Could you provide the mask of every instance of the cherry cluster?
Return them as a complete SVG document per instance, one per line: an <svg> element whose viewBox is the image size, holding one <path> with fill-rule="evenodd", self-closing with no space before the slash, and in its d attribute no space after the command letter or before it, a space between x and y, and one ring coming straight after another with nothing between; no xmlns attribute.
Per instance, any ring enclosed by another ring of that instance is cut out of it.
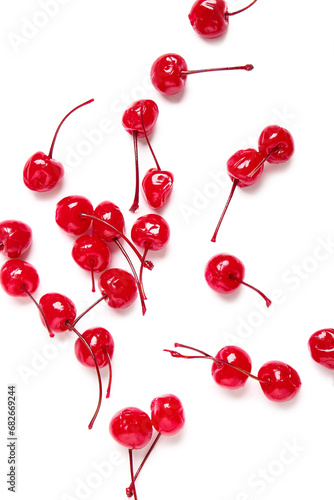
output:
<svg viewBox="0 0 334 500"><path fill-rule="evenodd" d="M133 496L137 500L137 496L135 482L144 465L161 436L171 436L176 434L183 428L185 421L184 410L181 402L179 398L172 394L167 394L153 399L150 406L151 412L151 418L143 411L135 407L128 407L121 410L116 413L111 420L109 427L110 434L117 442L129 449L129 454L131 481L130 486L126 489L126 493L129 498ZM140 449L148 445L152 437L153 432L153 428L158 432L153 442L140 465L135 474L133 468L133 458L132 453L134 449Z"/></svg>

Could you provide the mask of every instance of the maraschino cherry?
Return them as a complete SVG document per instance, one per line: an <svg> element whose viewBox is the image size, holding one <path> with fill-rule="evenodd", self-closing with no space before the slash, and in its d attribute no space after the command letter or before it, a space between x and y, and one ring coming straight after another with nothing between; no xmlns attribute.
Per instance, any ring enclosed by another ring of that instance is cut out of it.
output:
<svg viewBox="0 0 334 500"><path fill-rule="evenodd" d="M230 194L224 208L212 237L210 241L215 242L222 222L237 186L241 188L247 187L257 182L262 174L265 162L272 163L281 163L290 159L294 151L294 142L290 132L283 128L276 125L272 125L265 128L261 134L258 143L259 152L254 149L241 150L235 153L227 162L227 170L233 183Z"/></svg>
<svg viewBox="0 0 334 500"><path fill-rule="evenodd" d="M1 285L5 292L11 296L22 297L33 294L37 289L39 285L39 277L35 268L29 263L22 260L15 259L7 261L1 268L0 277Z"/></svg>
<svg viewBox="0 0 334 500"><path fill-rule="evenodd" d="M142 462L134 475L134 482L136 480L143 467L155 446L162 435L167 436L171 436L179 432L183 427L185 423L184 409L179 398L172 394L168 394L161 396L154 399L151 404L151 419L153 426L158 433L150 448L146 454ZM133 482L126 490L126 493L129 498L133 496Z"/></svg>
<svg viewBox="0 0 334 500"><path fill-rule="evenodd" d="M137 495L135 485L133 465L133 449L140 449L146 446L149 442L152 436L152 423L148 415L141 410L135 407L128 407L116 413L111 420L109 427L109 431L112 437L120 444L128 449L129 455L131 483L135 500L137 500Z"/></svg>
<svg viewBox="0 0 334 500"><path fill-rule="evenodd" d="M223 0L197 0L192 7L188 17L192 26L197 33L204 38L210 39L219 37L226 33L229 25L229 17L240 13L246 10L254 4L258 0L253 0L249 5L235 12L228 12L227 3Z"/></svg>
<svg viewBox="0 0 334 500"><path fill-rule="evenodd" d="M43 192L48 191L55 187L61 180L64 174L64 169L61 163L53 159L53 150L58 133L65 120L76 110L94 101L94 99L89 100L76 107L67 114L60 123L55 133L48 156L42 152L38 152L31 156L24 166L23 173L23 179L26 186L33 191Z"/></svg>
<svg viewBox="0 0 334 500"><path fill-rule="evenodd" d="M242 70L251 71L254 66L250 64L242 66L229 67L195 70L188 70L186 62L180 55L173 53L169 53L161 56L153 63L151 70L151 80L154 87L163 94L170 95L176 94L183 90L188 75L197 73L217 71L236 70Z"/></svg>
<svg viewBox="0 0 334 500"><path fill-rule="evenodd" d="M136 212L139 207L139 172L138 149L138 137L143 137L151 133L157 120L159 113L158 106L153 100L143 99L135 102L128 108L125 111L122 118L122 123L125 130L131 134L133 138L135 158L136 183L134 199L132 204L129 210L132 212ZM146 133L144 132L143 125L144 124Z"/></svg>
<svg viewBox="0 0 334 500"><path fill-rule="evenodd" d="M135 279L131 274L124 270L116 268L111 268L102 273L99 279L98 285L104 299L111 308L122 309L129 307L133 303L137 296L137 287Z"/></svg>
<svg viewBox="0 0 334 500"><path fill-rule="evenodd" d="M25 223L20 221L14 220L6 220L0 223L0 252L1 252L8 257L16 259L22 255L30 247L32 240L32 231L30 227Z"/></svg>
<svg viewBox="0 0 334 500"><path fill-rule="evenodd" d="M236 389L244 386L247 379L250 377L258 381L265 396L270 400L274 402L285 402L294 398L298 393L301 387L301 381L297 372L290 366L284 362L276 361L266 362L260 369L257 376L251 374L247 368L251 362L247 353L234 346L229 346L219 351L219 357L213 357L205 352L183 344L175 343L173 347L177 347L192 350L200 355L190 356L183 355L176 351L164 349L176 358L193 359L207 359L213 361L212 370L212 374L215 381L220 385L229 389ZM231 362L226 360L226 353L230 358ZM237 357L240 361L241 366L238 365ZM219 366L223 370L219 374ZM233 370L240 373L233 374ZM229 369L224 371L224 366Z"/></svg>
<svg viewBox="0 0 334 500"><path fill-rule="evenodd" d="M74 243L72 250L72 254L73 258L80 267L91 272L92 282L92 291L95 292L95 281L94 277L95 273L100 273L106 269L110 262L110 250L107 244L97 236L93 235L81 235Z"/></svg>
<svg viewBox="0 0 334 500"><path fill-rule="evenodd" d="M244 279L245 270L244 266L240 260L233 256L225 253L221 253L216 255L210 259L205 268L205 278L209 286L215 291L222 294L229 294L231 293L242 284L252 289L261 295L266 303L267 307L271 306L271 302L261 291L254 287L243 281Z"/></svg>
<svg viewBox="0 0 334 500"><path fill-rule="evenodd" d="M325 367L334 370L334 329L330 329L317 330L309 339L308 344L311 355L314 361Z"/></svg>

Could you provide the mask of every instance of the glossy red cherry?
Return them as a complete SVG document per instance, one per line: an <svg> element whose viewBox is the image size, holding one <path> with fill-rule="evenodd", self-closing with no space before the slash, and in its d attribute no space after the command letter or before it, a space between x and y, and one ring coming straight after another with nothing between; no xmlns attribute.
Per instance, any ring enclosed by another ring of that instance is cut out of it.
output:
<svg viewBox="0 0 334 500"><path fill-rule="evenodd" d="M48 191L55 187L61 180L64 174L64 169L61 163L52 158L55 143L59 130L66 119L75 111L85 105L91 103L95 99L92 99L76 107L67 114L60 123L57 129L52 142L48 156L42 152L38 152L31 156L24 166L23 173L23 179L26 186L33 191L43 192Z"/></svg>
<svg viewBox="0 0 334 500"><path fill-rule="evenodd" d="M147 247L151 250L157 251L165 247L169 240L170 234L170 229L166 220L161 216L157 214L147 214L137 219L132 228L131 233L131 237L135 244L142 248L146 249Z"/></svg>
<svg viewBox="0 0 334 500"><path fill-rule="evenodd" d="M23 222L15 220L6 220L0 223L0 252L1 252L8 257L16 259L22 255L30 246L32 241L32 231L30 227Z"/></svg>
<svg viewBox="0 0 334 500"><path fill-rule="evenodd" d="M113 203L109 201L102 201L95 209L93 215L98 218L93 220L93 228L96 235L100 238L106 241L110 242L119 237L119 233L125 233L125 224L124 217L121 211L118 206ZM100 219L108 223L116 228L118 232L113 229L109 226L103 222L101 222L97 219Z"/></svg>
<svg viewBox="0 0 334 500"><path fill-rule="evenodd" d="M290 132L283 128L276 125L272 125L265 128L262 132L259 138L258 145L259 152L263 156L269 155L267 159L268 163L278 164L289 160L294 152L294 142Z"/></svg>
<svg viewBox="0 0 334 500"><path fill-rule="evenodd" d="M58 293L47 293L40 298L39 304L52 331L57 333L65 331L69 329L69 324L72 324L76 317L76 308L74 304L70 299L63 295ZM42 323L46 326L44 318L41 316Z"/></svg>
<svg viewBox="0 0 334 500"><path fill-rule="evenodd" d="M95 292L94 273L99 273L105 270L108 266L110 262L110 250L107 244L97 236L93 235L81 235L74 243L72 253L73 258L80 267L91 272L92 278L92 291Z"/></svg>
<svg viewBox="0 0 334 500"><path fill-rule="evenodd" d="M91 224L92 219L84 215L93 215L93 207L90 201L85 197L76 195L72 195L64 198L57 203L55 218L57 224L65 231L70 234L80 235L87 231Z"/></svg>
<svg viewBox="0 0 334 500"><path fill-rule="evenodd" d="M260 385L262 390L267 398L272 401L281 402L289 401L295 397L301 388L301 381L297 371L287 364L279 361L272 361L264 364L260 369L257 376L263 381Z"/></svg>
<svg viewBox="0 0 334 500"><path fill-rule="evenodd" d="M135 102L128 107L125 111L122 118L122 124L126 131L133 135L133 132L137 132L137 137L143 137L145 136L142 124L142 116L143 118L147 135L151 133L158 118L159 112L157 104L152 100L147 99L143 99Z"/></svg>
<svg viewBox="0 0 334 500"><path fill-rule="evenodd" d="M39 277L35 268L28 262L21 260L14 259L8 261L1 267L0 276L0 282L2 287L8 295L22 297L27 296L27 292L30 294L34 293L38 287L39 283Z"/></svg>
<svg viewBox="0 0 334 500"><path fill-rule="evenodd" d="M121 410L114 415L109 426L109 430L112 437L120 444L129 449L138 449L142 448L148 444L152 436L152 424L148 415L140 409L133 407L129 407Z"/></svg>
<svg viewBox="0 0 334 500"><path fill-rule="evenodd" d="M220 71L233 70L240 69L248 71L252 70L254 66L250 65L231 67L217 68L197 70L188 70L186 62L180 55L173 53L169 53L161 56L153 63L151 70L151 80L154 87L162 93L168 95L173 95L182 91L186 83L187 75L192 74L205 72Z"/></svg>
<svg viewBox="0 0 334 500"><path fill-rule="evenodd" d="M129 307L133 303L137 296L137 286L134 277L126 271L116 268L106 270L102 273L99 279L99 288L107 303L111 308L121 309Z"/></svg>
<svg viewBox="0 0 334 500"><path fill-rule="evenodd" d="M308 342L309 349L313 360L325 367L330 369L334 369L334 329L324 329L318 331L311 335Z"/></svg>
<svg viewBox="0 0 334 500"><path fill-rule="evenodd" d="M244 266L240 260L229 254L222 253L216 255L210 259L205 268L205 278L209 286L215 291L222 294L227 294L231 293L242 284L254 290L262 296L266 302L267 307L271 306L271 301L261 292L257 289L243 281L245 272Z"/></svg>
<svg viewBox="0 0 334 500"><path fill-rule="evenodd" d="M161 396L154 399L151 404L151 418L153 426L161 435L173 435L180 431L183 427L185 422L184 410L181 402L179 398L172 394L166 394L168 395Z"/></svg>
<svg viewBox="0 0 334 500"><path fill-rule="evenodd" d="M226 33L229 25L229 17L244 11L254 4L256 0L252 1L252 3L246 7L235 12L229 13L227 7L227 3L223 0L197 0L192 7L188 17L192 26L197 33L204 38L210 39L219 37Z"/></svg>
<svg viewBox="0 0 334 500"><path fill-rule="evenodd" d="M150 169L145 175L142 182L142 187L143 191L146 201L150 207L156 209L160 208L166 204L170 197L172 192L174 177L172 173L168 171L159 170L155 169Z"/></svg>
<svg viewBox="0 0 334 500"><path fill-rule="evenodd" d="M224 364L218 364L213 361L212 368L212 375L216 383L226 388L234 390L243 387L248 379L249 375L233 368L232 365L242 369L250 374L252 367L251 359L247 352L239 347L233 346L226 346L219 351L216 355L215 358L228 362L231 366Z"/></svg>

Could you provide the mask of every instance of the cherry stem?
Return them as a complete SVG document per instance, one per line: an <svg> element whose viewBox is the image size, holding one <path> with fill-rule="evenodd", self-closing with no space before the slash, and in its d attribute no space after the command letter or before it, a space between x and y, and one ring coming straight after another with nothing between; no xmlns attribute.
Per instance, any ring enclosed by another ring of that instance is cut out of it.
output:
<svg viewBox="0 0 334 500"><path fill-rule="evenodd" d="M143 285L143 267L144 269L143 263L151 246L151 243L149 242L145 242L145 247L143 255L143 260L140 268L139 279L140 285L142 289L145 299L146 297L146 296Z"/></svg>
<svg viewBox="0 0 334 500"><path fill-rule="evenodd" d="M128 488L126 488L126 493L127 497L131 498L133 496L134 490L134 483L137 479L137 478L143 467L150 455L157 443L161 436L161 435L162 434L158 433L154 441L145 456L137 470L135 474L132 482Z"/></svg>
<svg viewBox="0 0 334 500"><path fill-rule="evenodd" d="M282 147L280 146L282 145L278 144L265 156L255 168L253 171L248 174L248 177L252 178L263 164L267 161L270 156L276 152Z"/></svg>
<svg viewBox="0 0 334 500"><path fill-rule="evenodd" d="M217 235L219 231L221 224L224 218L226 212L228 208L232 198L235 190L239 182L239 179L234 179L233 182L229 197L226 203L223 211L217 225L213 235L211 239L212 242L216 242Z"/></svg>
<svg viewBox="0 0 334 500"><path fill-rule="evenodd" d="M109 353L105 347L103 350L103 351L106 357L107 357L107 361L109 372L109 377L107 389L106 394L106 398L108 398L110 397L110 393L112 378L112 374L111 359Z"/></svg>
<svg viewBox="0 0 334 500"><path fill-rule="evenodd" d="M45 326L47 329L50 337L53 338L55 335L52 331L50 326L48 322L44 313L44 312L39 304L32 295L26 288L25 284L22 284L20 288L33 302L35 304L44 320Z"/></svg>
<svg viewBox="0 0 334 500"><path fill-rule="evenodd" d="M254 4L255 4L257 0L253 0L249 5L237 11L230 13L228 12L227 11L225 15L228 16L232 16L240 13L248 9L249 8Z"/></svg>
<svg viewBox="0 0 334 500"><path fill-rule="evenodd" d="M248 65L231 67L212 68L208 69L192 70L185 70L180 72L181 75L188 75L197 73L210 72L217 71L238 70L243 70L250 71L254 69L254 66L251 64L246 64Z"/></svg>
<svg viewBox="0 0 334 500"><path fill-rule="evenodd" d="M231 279L250 288L255 291L265 300L267 308L268 307L272 304L271 300L258 289L249 284L238 278L232 274L230 274L229 277Z"/></svg>
<svg viewBox="0 0 334 500"><path fill-rule="evenodd" d="M94 259L90 259L89 264L90 262L91 267L90 272L91 272L92 286L92 291L94 294L96 290L95 285L95 284L94 267L95 263Z"/></svg>
<svg viewBox="0 0 334 500"><path fill-rule="evenodd" d="M138 500L137 497L135 485L134 480L133 462L133 458L132 449L129 449L129 459L130 465L131 483L133 488L133 492L135 500Z"/></svg>
<svg viewBox="0 0 334 500"><path fill-rule="evenodd" d="M72 324L73 327L81 320L83 316L84 316L97 305L101 302L107 298L107 294L105 294L103 295L87 309L75 319L75 320Z"/></svg>
<svg viewBox="0 0 334 500"><path fill-rule="evenodd" d="M118 239L119 238L114 238L113 240L125 257L131 269L133 275L137 284L137 286L139 294L142 307L142 314L145 315L147 309L145 304L146 296L139 278L131 260L129 256L121 243ZM142 265L145 259L144 257L143 257L141 263Z"/></svg>
<svg viewBox="0 0 334 500"><path fill-rule="evenodd" d="M103 223L115 231L118 235L124 239L135 253L139 259L141 262L142 260L142 256L135 246L134 245L127 237L125 237L127 236L114 226L102 219L93 215L89 215L84 213L80 213L83 218L89 218ZM150 261L145 261L143 266L147 268L147 269L152 270L154 266L152 262Z"/></svg>
<svg viewBox="0 0 334 500"><path fill-rule="evenodd" d="M151 153L153 157L156 164L157 170L161 170L161 168L156 157L150 142L148 138L148 136L146 132L143 116L143 112L142 105L141 106L141 120L144 133L146 141L149 147Z"/></svg>
<svg viewBox="0 0 334 500"><path fill-rule="evenodd" d="M225 365L235 369L240 372L258 381L263 384L268 385L269 382L261 379L243 369L236 366L224 360L217 358L213 357L210 355L204 352L189 346L183 344L175 343L174 346L183 348L195 351L202 354L202 356L187 356L183 355L176 351L166 349L163 351L171 353L172 357L187 359L208 359L216 363L216 364Z"/></svg>
<svg viewBox="0 0 334 500"><path fill-rule="evenodd" d="M98 364L95 356L90 346L86 340L84 338L70 322L71 321L66 321L66 326L78 336L82 343L86 346L90 353L94 362L98 378L99 388L99 397L97 406L94 414L89 424L88 429L92 429L93 426L100 409L102 400L102 385L101 376Z"/></svg>
<svg viewBox="0 0 334 500"><path fill-rule="evenodd" d="M75 111L80 108L94 101L94 99L91 99L81 104L70 111L62 120L58 126L58 127L53 138L48 156L48 158L52 158L53 152L54 147L57 136L60 129L65 120Z"/></svg>
<svg viewBox="0 0 334 500"><path fill-rule="evenodd" d="M138 131L132 131L134 148L135 160L135 168L136 178L135 193L133 202L129 210L129 211L133 213L137 211L139 207L139 170L138 149Z"/></svg>

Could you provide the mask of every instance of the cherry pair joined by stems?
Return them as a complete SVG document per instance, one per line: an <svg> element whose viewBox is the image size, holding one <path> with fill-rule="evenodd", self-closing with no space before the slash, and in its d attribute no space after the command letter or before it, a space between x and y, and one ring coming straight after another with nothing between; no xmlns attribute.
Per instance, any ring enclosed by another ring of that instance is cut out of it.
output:
<svg viewBox="0 0 334 500"><path fill-rule="evenodd" d="M25 223L20 221L14 220L5 220L0 223L0 252L1 252L8 257L16 259L29 249L31 245L32 239L32 231L30 227Z"/></svg>
<svg viewBox="0 0 334 500"><path fill-rule="evenodd" d="M253 0L249 5L235 12L228 12L227 3L223 0L197 0L192 7L188 17L193 28L202 38L211 39L216 38L221 36L227 32L229 24L229 17L240 13L246 10L254 4L258 0Z"/></svg>
<svg viewBox="0 0 334 500"><path fill-rule="evenodd" d="M131 482L130 486L126 489L127 496L137 498L135 482L145 463L162 435L166 436L170 436L175 434L183 428L185 421L183 406L179 398L172 394L168 394L163 396L155 398L151 404L151 419L146 413L139 409L134 407L128 407L116 413L110 422L109 429L111 436L120 444L128 448L130 461ZM132 450L142 448L148 444L151 439L153 431L153 427L158 433L135 474L133 470L133 465Z"/></svg>
<svg viewBox="0 0 334 500"><path fill-rule="evenodd" d="M225 253L220 253L211 258L207 264L205 270L205 278L209 286L215 291L222 294L229 294L233 292L242 284L254 290L265 300L267 307L271 306L271 301L261 291L245 282L244 281L245 270L244 266L240 260L233 256Z"/></svg>
<svg viewBox="0 0 334 500"><path fill-rule="evenodd" d="M217 384L229 389L237 389L243 387L249 377L258 381L265 396L270 400L274 402L284 402L293 399L299 392L301 385L301 381L299 375L292 367L285 363L280 361L271 361L264 364L260 369L257 377L250 373L251 367L251 360L248 354L241 348L234 346L227 346L220 350L215 357L195 348L183 344L175 343L173 347L188 349L194 351L200 355L190 356L183 355L176 351L164 349L173 356L172 357L188 359L208 359L213 361L212 368L212 375Z"/></svg>
<svg viewBox="0 0 334 500"><path fill-rule="evenodd" d="M233 70L243 70L250 71L254 68L253 65L249 64L242 66L227 67L196 70L188 70L187 64L183 57L174 53L169 53L161 56L153 63L150 74L152 83L157 90L166 95L173 95L179 93L184 89L187 78L188 75L198 73Z"/></svg>
<svg viewBox="0 0 334 500"><path fill-rule="evenodd" d="M131 213L137 211L139 207L139 171L138 148L138 137L144 137L156 164L156 168L149 170L145 175L142 182L142 188L145 199L149 206L156 209L165 205L170 197L172 191L174 178L172 173L168 171L162 170L155 155L150 142L148 136L152 131L159 115L158 107L154 101L150 100L138 100L125 110L122 119L122 123L126 131L132 135L134 144L136 181L134 200L130 208Z"/></svg>
<svg viewBox="0 0 334 500"><path fill-rule="evenodd" d="M53 151L58 134L61 127L65 121L73 112L86 105L94 101L94 99L90 99L71 110L63 119L60 123L54 135L48 156L42 152L38 152L31 156L24 166L23 173L23 179L26 186L31 190L39 192L45 192L50 190L56 186L61 180L64 175L64 168L62 164L54 159L53 158Z"/></svg>
<svg viewBox="0 0 334 500"><path fill-rule="evenodd" d="M283 128L276 125L272 125L265 128L260 135L258 143L258 151L251 149L241 150L235 153L227 162L227 171L233 183L230 194L221 215L211 240L212 242L216 242L218 232L234 193L237 186L241 188L250 186L257 182L262 174L265 161L272 164L278 164L288 161L294 153L294 142L290 132Z"/></svg>
<svg viewBox="0 0 334 500"><path fill-rule="evenodd" d="M308 342L309 349L312 357L314 361L327 368L333 370L334 368L334 329L324 329L318 331L311 335Z"/></svg>

